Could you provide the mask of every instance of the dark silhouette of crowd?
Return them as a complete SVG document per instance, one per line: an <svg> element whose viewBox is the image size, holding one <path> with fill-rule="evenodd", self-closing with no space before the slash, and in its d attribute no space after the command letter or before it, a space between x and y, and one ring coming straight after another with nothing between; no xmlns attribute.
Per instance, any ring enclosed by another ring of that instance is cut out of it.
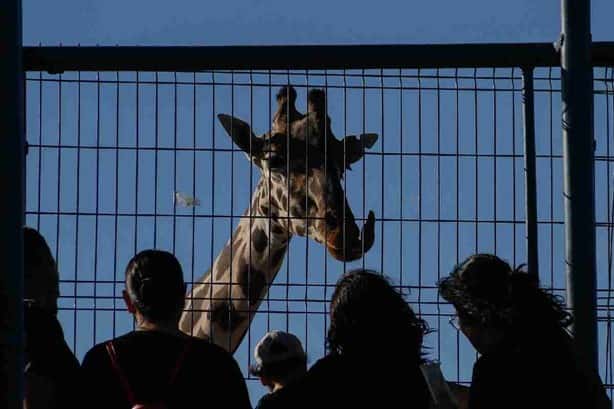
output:
<svg viewBox="0 0 614 409"><path fill-rule="evenodd" d="M251 374L258 377L269 392L258 403L257 408L381 407L440 408L610 408L611 404L598 374L586 368L573 350L573 339L567 329L573 320L560 299L541 288L537 278L493 255L477 253L454 267L449 275L437 283L441 297L453 305L456 313L451 322L471 343L479 353L469 388L446 381L430 362L422 340L430 331L425 321L413 310L399 290L380 272L361 269L343 274L337 283L330 303L327 353L308 368L307 356L299 338L283 331L271 331L260 340L254 350L255 363L250 369ZM177 326L185 304L186 287L180 262L169 252L145 249L127 263L123 296L128 312L134 316L135 330L97 345L89 350L80 365L68 346L57 318L59 283L57 266L43 237L33 229L25 228L25 384L24 408L90 407L95 408L152 408L209 407L247 408L251 406L244 378L237 363L229 353L208 341L182 333Z"/></svg>

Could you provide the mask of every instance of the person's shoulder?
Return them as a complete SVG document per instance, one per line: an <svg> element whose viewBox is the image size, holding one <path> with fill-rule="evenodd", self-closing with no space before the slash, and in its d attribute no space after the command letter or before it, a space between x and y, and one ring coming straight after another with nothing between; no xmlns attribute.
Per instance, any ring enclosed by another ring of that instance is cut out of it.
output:
<svg viewBox="0 0 614 409"><path fill-rule="evenodd" d="M314 370L319 370L324 368L335 367L342 365L343 359L341 356L333 354L329 354L317 360L312 366L311 369Z"/></svg>
<svg viewBox="0 0 614 409"><path fill-rule="evenodd" d="M112 339L108 339L100 343L96 344L88 350L84 357L82 367L93 362L98 362L101 358L107 359L108 354L107 350L107 346L110 342L115 346L122 344L129 340L133 337L133 332L131 332Z"/></svg>
<svg viewBox="0 0 614 409"><path fill-rule="evenodd" d="M272 409L294 407L299 407L306 403L305 396L302 383L298 382L298 383L291 384L277 391L264 395L259 401L255 409Z"/></svg>
<svg viewBox="0 0 614 409"><path fill-rule="evenodd" d="M206 354L211 355L222 357L232 357L232 355L226 350L220 346L206 339L190 336L185 337L191 344L192 349Z"/></svg>
<svg viewBox="0 0 614 409"><path fill-rule="evenodd" d="M107 340L107 341L97 344L90 348L84 356L82 365L84 366L88 364L99 360L101 356L107 355L106 348L106 344L111 340Z"/></svg>
<svg viewBox="0 0 614 409"><path fill-rule="evenodd" d="M238 368L238 365L230 352L229 352L220 346L205 339L189 336L186 338L190 345L190 350L189 354L191 359L206 362L208 366L214 363L225 365Z"/></svg>
<svg viewBox="0 0 614 409"><path fill-rule="evenodd" d="M312 365L307 373L312 377L316 377L330 375L344 370L342 369L347 366L344 357L334 354L330 354L321 358Z"/></svg>
<svg viewBox="0 0 614 409"><path fill-rule="evenodd" d="M334 385L336 387L346 383L345 375L347 375L343 368L343 361L340 356L332 355L327 355L317 361L312 365L299 383L302 388L306 390L322 390L330 388Z"/></svg>
<svg viewBox="0 0 614 409"><path fill-rule="evenodd" d="M264 409L271 408L275 407L275 401L276 401L275 397L273 393L268 393L263 396L260 399L254 409Z"/></svg>

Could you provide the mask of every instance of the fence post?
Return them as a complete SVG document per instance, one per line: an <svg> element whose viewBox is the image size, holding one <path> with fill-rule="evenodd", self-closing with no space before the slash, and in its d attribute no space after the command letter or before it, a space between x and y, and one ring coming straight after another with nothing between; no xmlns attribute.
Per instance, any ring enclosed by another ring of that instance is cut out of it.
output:
<svg viewBox="0 0 614 409"><path fill-rule="evenodd" d="M0 309L0 371L0 407L17 408L22 406L23 386L23 237L22 231L23 221L23 201L24 127L24 77L22 65L21 0L5 0L0 3L0 42L3 53L0 64L0 130L0 190L2 199L0 201L0 247L2 251L2 272L0 272L0 291L2 302Z"/></svg>
<svg viewBox="0 0 614 409"><path fill-rule="evenodd" d="M538 275L538 244L537 211L536 174L535 139L534 96L533 73L533 67L522 67L523 85L522 97L523 111L524 153L525 190L526 232L527 258L527 265L529 274Z"/></svg>
<svg viewBox="0 0 614 409"><path fill-rule="evenodd" d="M574 315L573 334L578 355L588 367L598 371L597 329L596 314L596 264L595 241L594 154L593 119L593 76L591 56L590 13L590 0L562 0L561 72L562 80L562 117L564 173L565 233L567 288L567 302Z"/></svg>

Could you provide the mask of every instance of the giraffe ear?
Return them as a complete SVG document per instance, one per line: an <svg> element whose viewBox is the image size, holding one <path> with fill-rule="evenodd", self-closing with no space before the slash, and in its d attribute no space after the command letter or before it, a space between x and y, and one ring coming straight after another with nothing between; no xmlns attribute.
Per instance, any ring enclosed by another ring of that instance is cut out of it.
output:
<svg viewBox="0 0 614 409"><path fill-rule="evenodd" d="M257 156L262 150L263 141L255 136L247 123L237 118L224 114L219 114L218 118L225 130L237 146L250 156Z"/></svg>
<svg viewBox="0 0 614 409"><path fill-rule="evenodd" d="M350 169L350 165L361 159L364 155L366 149L371 149L378 139L378 134L374 133L366 133L358 136L352 135L346 136L341 142L341 152L345 152L345 164L348 169Z"/></svg>

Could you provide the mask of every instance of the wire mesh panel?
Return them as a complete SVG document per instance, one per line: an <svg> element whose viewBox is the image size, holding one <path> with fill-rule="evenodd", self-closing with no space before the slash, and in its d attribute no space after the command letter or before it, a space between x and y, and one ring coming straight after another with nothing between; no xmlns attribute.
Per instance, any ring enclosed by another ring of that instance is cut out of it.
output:
<svg viewBox="0 0 614 409"><path fill-rule="evenodd" d="M612 252L614 248L614 175L611 167L614 156L614 67L609 67L594 70L595 132L595 161L596 225L597 279L597 307L599 354L599 369L611 399L614 397L614 362L612 352L614 347L613 334L612 300L614 296L614 283L612 273Z"/></svg>
<svg viewBox="0 0 614 409"><path fill-rule="evenodd" d="M27 224L39 229L54 249L61 275L60 318L70 344L80 360L92 345L133 329L133 323L121 300L124 268L134 253L147 248L167 249L178 256L189 286L209 269L249 207L261 173L232 142L216 118L222 112L249 122L257 135L269 131L276 106L275 95L280 87L291 85L297 90L297 110L306 112L308 89L324 88L334 137L376 132L380 139L343 177L341 184L359 225L372 209L376 216L374 245L362 259L341 263L330 256L324 247L307 237L294 236L275 279L235 356L245 373L253 402L266 391L247 373L255 343L267 330L282 329L298 334L312 363L326 353L325 337L328 325L328 304L336 281L344 271L363 266L385 273L435 331L426 337L427 355L441 361L446 378L468 383L476 354L468 342L447 322L454 310L438 297L436 282L458 262L474 252L493 252L515 265L526 262L522 73L521 69L467 68L459 69L348 70L161 72L69 72L55 75L30 71L27 76ZM558 70L540 69L535 72L539 263L542 284L564 295L565 282L560 113L560 76ZM611 262L614 193L610 193L610 145L614 136L612 69L596 74L595 114L599 307L602 376L612 387Z"/></svg>

